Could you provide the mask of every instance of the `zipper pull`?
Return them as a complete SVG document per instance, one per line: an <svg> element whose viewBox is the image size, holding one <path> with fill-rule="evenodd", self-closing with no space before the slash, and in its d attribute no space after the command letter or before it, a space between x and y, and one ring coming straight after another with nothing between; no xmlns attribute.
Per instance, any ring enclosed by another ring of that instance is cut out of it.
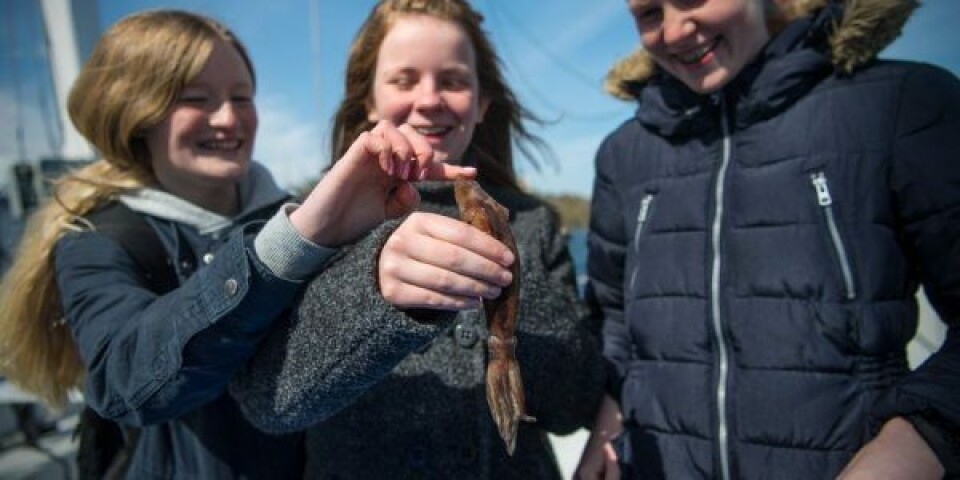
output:
<svg viewBox="0 0 960 480"><path fill-rule="evenodd" d="M648 193L642 198L637 220L638 224L642 224L645 222L648 215L649 207L652 201L653 195Z"/></svg>
<svg viewBox="0 0 960 480"><path fill-rule="evenodd" d="M823 172L818 172L811 174L811 180L817 195L819 206L828 206L832 205L832 198L828 187L826 178Z"/></svg>
<svg viewBox="0 0 960 480"><path fill-rule="evenodd" d="M648 193L642 198L637 218L637 222L634 234L634 248L639 250L640 237L649 212L649 208L653 198L653 193Z"/></svg>

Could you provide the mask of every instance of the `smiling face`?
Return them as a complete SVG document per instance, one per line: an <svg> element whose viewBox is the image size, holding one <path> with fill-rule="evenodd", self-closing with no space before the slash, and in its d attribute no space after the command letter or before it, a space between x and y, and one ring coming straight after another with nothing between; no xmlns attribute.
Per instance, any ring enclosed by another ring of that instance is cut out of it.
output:
<svg viewBox="0 0 960 480"><path fill-rule="evenodd" d="M388 120L397 125L408 124L425 137L445 162L459 164L470 142L475 128L482 118L488 103L481 98L477 75L474 49L464 31L453 23L426 16L400 16L393 24L381 43L378 54L370 103L367 108L370 122Z"/></svg>
<svg viewBox="0 0 960 480"><path fill-rule="evenodd" d="M767 30L763 0L628 0L628 5L636 23L644 48L658 65L693 90L700 93L711 93L720 89L736 77L746 64L750 62L764 46L770 36Z"/></svg>
<svg viewBox="0 0 960 480"><path fill-rule="evenodd" d="M252 76L239 52L225 41L217 40L203 70L180 91L164 121L147 131L146 140L154 173L162 186L172 193L202 206L221 194L234 198L236 182L246 174L250 164L258 120L253 98L254 88Z"/></svg>

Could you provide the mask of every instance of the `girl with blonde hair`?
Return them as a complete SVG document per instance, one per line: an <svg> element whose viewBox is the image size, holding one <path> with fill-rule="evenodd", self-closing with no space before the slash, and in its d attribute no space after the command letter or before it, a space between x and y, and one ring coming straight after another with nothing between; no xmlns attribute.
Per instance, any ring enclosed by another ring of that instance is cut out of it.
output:
<svg viewBox="0 0 960 480"><path fill-rule="evenodd" d="M589 246L587 299L604 322L604 356L610 366L606 397L578 468L577 478L776 479L956 478L960 471L960 215L960 80L934 65L876 58L896 38L919 2L907 0L627 0L643 49L612 69L607 86L616 96L638 102L637 111L605 139L597 151ZM915 370L908 367L906 345L917 332L917 290L920 285L949 328L944 344Z"/></svg>
<svg viewBox="0 0 960 480"><path fill-rule="evenodd" d="M0 350L3 371L12 381L53 406L63 406L71 389L84 385L84 401L101 416L124 425L143 428L126 477L135 478L293 478L303 470L299 435L272 437L259 432L244 420L225 386L273 324L281 320L309 277L317 275L337 248L354 240L384 220L402 215L414 207L418 198L409 181L474 175L472 170L434 163L432 147L410 129L382 122L363 132L300 205L290 202L290 196L275 185L266 169L251 159L257 126L254 68L242 44L228 29L214 20L187 12L163 10L134 14L119 21L104 33L73 86L69 100L70 120L100 154L100 159L56 182L54 194L31 219L13 264L0 287ZM96 227L100 212L119 206L144 219L161 245L175 283L168 292L152 291L153 278L166 272L145 271L122 245Z"/></svg>

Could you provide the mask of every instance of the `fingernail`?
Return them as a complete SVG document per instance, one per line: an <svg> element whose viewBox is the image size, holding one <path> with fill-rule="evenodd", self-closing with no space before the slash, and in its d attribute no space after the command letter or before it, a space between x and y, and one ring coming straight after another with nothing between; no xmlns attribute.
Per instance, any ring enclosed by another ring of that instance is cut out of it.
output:
<svg viewBox="0 0 960 480"><path fill-rule="evenodd" d="M485 293L482 297L489 299L494 299L500 296L502 292L502 289L495 287L490 287Z"/></svg>
<svg viewBox="0 0 960 480"><path fill-rule="evenodd" d="M419 173L419 180L423 180L426 179L428 171L428 169L427 168L423 168Z"/></svg>
<svg viewBox="0 0 960 480"><path fill-rule="evenodd" d="M501 275L501 279L504 286L508 285L512 282L513 278L512 274L509 272L504 273L506 274Z"/></svg>
<svg viewBox="0 0 960 480"><path fill-rule="evenodd" d="M409 176L410 170L410 163L406 163L404 166L403 171L401 177L402 179L407 180Z"/></svg>

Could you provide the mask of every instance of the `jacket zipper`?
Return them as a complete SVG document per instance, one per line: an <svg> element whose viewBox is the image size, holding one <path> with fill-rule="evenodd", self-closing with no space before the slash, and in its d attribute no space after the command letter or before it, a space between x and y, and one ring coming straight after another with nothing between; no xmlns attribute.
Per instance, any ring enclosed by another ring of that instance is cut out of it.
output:
<svg viewBox="0 0 960 480"><path fill-rule="evenodd" d="M717 418L717 436L720 464L720 479L730 480L730 470L728 428L726 408L729 362L726 339L720 312L720 273L721 269L720 240L724 211L724 186L728 168L731 158L732 143L725 103L721 96L720 102L721 122L723 137L723 155L715 186L715 211L711 234L713 255L711 278L711 307L713 330L718 352L718 372L716 390Z"/></svg>
<svg viewBox="0 0 960 480"><path fill-rule="evenodd" d="M853 301L856 297L856 293L848 255L841 238L832 206L833 202L825 174L821 170L811 174L811 181L816 193L818 203L822 210L826 221L832 244L839 260L845 288L846 298Z"/></svg>
<svg viewBox="0 0 960 480"><path fill-rule="evenodd" d="M634 237L634 250L639 252L639 246L640 236L642 232L646 221L649 215L649 211L654 195L655 194L647 192L641 200L640 207L637 218L637 224ZM629 287L629 291L633 291L638 273L639 269L638 267L634 267L631 277Z"/></svg>

